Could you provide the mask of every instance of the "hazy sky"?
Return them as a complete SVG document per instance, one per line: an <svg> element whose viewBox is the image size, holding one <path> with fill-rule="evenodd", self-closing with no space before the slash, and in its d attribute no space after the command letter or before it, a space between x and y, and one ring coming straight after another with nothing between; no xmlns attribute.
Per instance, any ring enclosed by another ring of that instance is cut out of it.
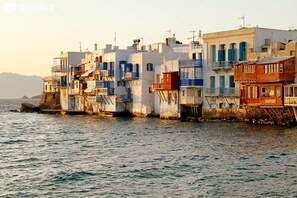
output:
<svg viewBox="0 0 297 198"><path fill-rule="evenodd" d="M49 75L52 64L52 58L58 56L61 51L79 51L79 42L82 42L82 49L94 50L94 42L98 43L98 48L103 48L106 43L114 44L114 33L117 32L117 44L122 48L132 44L133 39L143 37L146 44L164 41L168 34L167 29L176 34L177 39L184 43L188 42L187 38L193 34L189 31L202 29L202 33L234 29L238 28L243 22L238 18L244 15L247 25L287 30L291 27L297 28L297 14L296 10L297 0L222 0L0 0L0 23L1 27L0 42L0 72L11 72L28 75L36 75L45 76Z"/></svg>

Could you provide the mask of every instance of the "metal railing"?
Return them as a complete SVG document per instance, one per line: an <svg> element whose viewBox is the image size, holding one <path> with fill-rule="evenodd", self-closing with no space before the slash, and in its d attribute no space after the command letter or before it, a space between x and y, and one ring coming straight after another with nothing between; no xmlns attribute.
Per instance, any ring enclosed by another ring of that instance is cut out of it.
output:
<svg viewBox="0 0 297 198"><path fill-rule="evenodd" d="M207 96L240 96L239 88L204 88L204 95Z"/></svg>
<svg viewBox="0 0 297 198"><path fill-rule="evenodd" d="M67 66L65 65L55 65L53 66L52 67L52 72L66 72L67 70Z"/></svg>
<svg viewBox="0 0 297 198"><path fill-rule="evenodd" d="M183 59L179 60L180 67L202 67L202 59L195 59L197 60L191 59Z"/></svg>
<svg viewBox="0 0 297 198"><path fill-rule="evenodd" d="M213 69L232 69L234 64L237 62L226 61L212 62L210 60L210 64Z"/></svg>
<svg viewBox="0 0 297 198"><path fill-rule="evenodd" d="M98 88L98 95L105 95L105 96L107 95L112 96L110 95L114 95L114 90L116 89L112 88Z"/></svg>
<svg viewBox="0 0 297 198"><path fill-rule="evenodd" d="M123 79L127 80L128 79L135 79L139 78L139 74L136 72L125 72L122 78Z"/></svg>
<svg viewBox="0 0 297 198"><path fill-rule="evenodd" d="M201 79L181 79L180 82L180 86L203 86L203 80Z"/></svg>

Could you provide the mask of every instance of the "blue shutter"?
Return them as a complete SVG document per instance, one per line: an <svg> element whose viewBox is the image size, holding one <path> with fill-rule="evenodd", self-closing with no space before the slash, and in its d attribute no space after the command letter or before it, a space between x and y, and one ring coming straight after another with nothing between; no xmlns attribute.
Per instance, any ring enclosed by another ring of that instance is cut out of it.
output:
<svg viewBox="0 0 297 198"><path fill-rule="evenodd" d="M103 70L107 70L107 64L108 66L107 62L103 62Z"/></svg>
<svg viewBox="0 0 297 198"><path fill-rule="evenodd" d="M218 61L223 61L223 50L218 50Z"/></svg>
<svg viewBox="0 0 297 198"><path fill-rule="evenodd" d="M234 77L232 74L229 78L229 86L230 88L234 88L235 86Z"/></svg>
<svg viewBox="0 0 297 198"><path fill-rule="evenodd" d="M241 61L246 60L246 42L241 42L239 46L239 56L241 57L239 57Z"/></svg>
<svg viewBox="0 0 297 198"><path fill-rule="evenodd" d="M212 62L216 62L216 47L217 46L213 45L211 47L212 58Z"/></svg>
<svg viewBox="0 0 297 198"><path fill-rule="evenodd" d="M233 53L233 49L228 49L228 61L232 62L234 60Z"/></svg>

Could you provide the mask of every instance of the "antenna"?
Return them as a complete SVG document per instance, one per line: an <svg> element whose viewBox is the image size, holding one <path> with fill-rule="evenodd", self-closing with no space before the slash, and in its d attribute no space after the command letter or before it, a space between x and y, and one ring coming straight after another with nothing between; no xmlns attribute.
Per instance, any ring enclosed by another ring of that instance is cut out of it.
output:
<svg viewBox="0 0 297 198"><path fill-rule="evenodd" d="M171 30L167 30L169 31L165 31L169 33L169 39L171 36Z"/></svg>
<svg viewBox="0 0 297 198"><path fill-rule="evenodd" d="M114 34L114 46L116 46L116 31Z"/></svg>
<svg viewBox="0 0 297 198"><path fill-rule="evenodd" d="M244 15L242 16L238 19L242 20L242 24L243 22L242 26L244 29L245 25L245 16Z"/></svg>
<svg viewBox="0 0 297 198"><path fill-rule="evenodd" d="M195 35L196 31L189 31L193 33L193 37L192 38L194 43Z"/></svg>
<svg viewBox="0 0 297 198"><path fill-rule="evenodd" d="M80 46L80 52L82 52L82 49L81 42L79 42Z"/></svg>
<svg viewBox="0 0 297 198"><path fill-rule="evenodd" d="M144 44L144 40L143 42L144 38L142 37L138 39L141 39L142 43L142 47Z"/></svg>

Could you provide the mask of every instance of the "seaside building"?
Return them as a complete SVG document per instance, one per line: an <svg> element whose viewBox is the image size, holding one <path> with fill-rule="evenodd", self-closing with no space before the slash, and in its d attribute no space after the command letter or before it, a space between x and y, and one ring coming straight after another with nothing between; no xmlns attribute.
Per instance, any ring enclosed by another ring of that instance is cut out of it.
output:
<svg viewBox="0 0 297 198"><path fill-rule="evenodd" d="M242 62L255 60L255 53L263 53L268 52L269 45L273 42L278 42L287 43L293 40L297 40L297 31L290 31L270 29L255 27L249 28L242 28L235 30L226 31L204 34L203 36L206 58L206 63L204 68L203 66L204 92L203 103L204 113L213 110L238 109L240 106L240 84L234 81L234 65Z"/></svg>
<svg viewBox="0 0 297 198"><path fill-rule="evenodd" d="M251 57L255 57L253 61L242 62L234 66L235 81L240 84L240 105L244 107L247 111L257 108L257 111L264 115L266 114L271 118L275 117L280 120L287 119L285 116L292 118L296 113L296 94L294 90L296 90L296 74L297 64L296 60L297 42L293 41L286 44L277 42L271 43L268 47L267 52L255 53L251 53ZM293 112L289 107L292 106Z"/></svg>

